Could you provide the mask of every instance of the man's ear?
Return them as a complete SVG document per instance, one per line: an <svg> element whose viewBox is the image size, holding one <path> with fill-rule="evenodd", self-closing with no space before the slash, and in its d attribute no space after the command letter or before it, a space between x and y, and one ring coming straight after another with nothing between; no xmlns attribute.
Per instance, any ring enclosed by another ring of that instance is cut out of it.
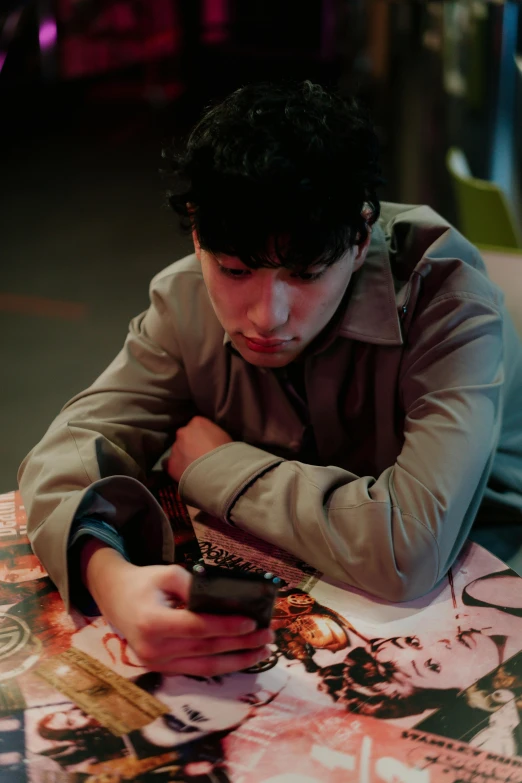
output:
<svg viewBox="0 0 522 783"><path fill-rule="evenodd" d="M193 241L195 254L199 261L201 260L201 248L199 238L195 226L193 218L194 208L191 203L187 203L187 209L192 226L191 232Z"/></svg>
<svg viewBox="0 0 522 783"><path fill-rule="evenodd" d="M195 227L193 227L192 230L192 236L194 247L194 251L199 261L201 260L201 248L198 236Z"/></svg>
<svg viewBox="0 0 522 783"><path fill-rule="evenodd" d="M353 265L353 272L357 271L362 265L366 257L371 240L371 226L367 226L367 236L365 240L361 243L355 246L356 250Z"/></svg>

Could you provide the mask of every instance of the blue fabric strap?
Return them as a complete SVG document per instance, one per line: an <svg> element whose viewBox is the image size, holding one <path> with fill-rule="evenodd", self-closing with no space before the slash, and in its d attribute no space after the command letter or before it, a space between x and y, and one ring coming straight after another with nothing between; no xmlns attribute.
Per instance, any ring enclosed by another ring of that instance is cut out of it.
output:
<svg viewBox="0 0 522 783"><path fill-rule="evenodd" d="M75 521L71 530L68 543L68 549L72 548L82 536L92 536L102 541L116 550L130 563L130 559L126 551L124 541L122 537L113 526L106 522L92 517L83 517Z"/></svg>

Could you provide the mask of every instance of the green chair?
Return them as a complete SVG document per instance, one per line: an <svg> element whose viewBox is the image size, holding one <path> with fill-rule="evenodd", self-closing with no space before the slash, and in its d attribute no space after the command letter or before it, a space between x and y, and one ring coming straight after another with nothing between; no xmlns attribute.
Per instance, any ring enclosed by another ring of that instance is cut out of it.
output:
<svg viewBox="0 0 522 783"><path fill-rule="evenodd" d="M461 232L472 242L480 247L487 246L508 249L522 249L522 236L505 195L495 183L475 178L471 174L467 160L462 150L452 146L447 153L446 164L452 179L456 200Z"/></svg>

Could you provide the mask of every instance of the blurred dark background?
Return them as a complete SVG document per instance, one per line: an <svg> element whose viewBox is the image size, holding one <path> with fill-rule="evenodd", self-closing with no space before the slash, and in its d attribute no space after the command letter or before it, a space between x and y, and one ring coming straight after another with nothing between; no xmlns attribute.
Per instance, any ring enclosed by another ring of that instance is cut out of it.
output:
<svg viewBox="0 0 522 783"><path fill-rule="evenodd" d="M68 398L92 382L121 347L129 319L147 306L148 283L153 274L192 249L165 206L160 151L172 138L183 138L206 105L251 80L310 79L355 93L371 109L381 140L385 183L383 199L429 204L459 226L459 213L445 156L451 146L462 150L473 176L499 185L518 219L522 212L522 15L518 3L463 0L440 2L373 0L44 0L37 2L0 0L0 338L1 344L0 493L15 488L17 466Z"/></svg>

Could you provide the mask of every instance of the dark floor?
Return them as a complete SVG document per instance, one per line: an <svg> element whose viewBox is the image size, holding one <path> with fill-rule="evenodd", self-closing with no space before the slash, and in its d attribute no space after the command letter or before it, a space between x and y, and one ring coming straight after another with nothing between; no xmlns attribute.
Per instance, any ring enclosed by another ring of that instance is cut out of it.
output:
<svg viewBox="0 0 522 783"><path fill-rule="evenodd" d="M176 217L166 205L161 149L173 139L183 139L210 98L229 92L239 75L220 66L221 83L194 88L179 82L179 98L160 104L134 98L132 102L118 96L118 90L133 74L120 75L111 86L110 80L48 85L30 83L0 91L0 266L0 325L2 366L0 420L0 493L15 488L19 462L37 441L65 402L92 382L119 350L125 337L129 320L148 306L148 283L157 271L191 251L191 240L180 232Z"/></svg>
<svg viewBox="0 0 522 783"><path fill-rule="evenodd" d="M176 219L164 204L165 184L159 173L163 132L151 118L149 107L96 107L81 110L64 122L60 133L52 123L41 135L11 133L2 141L1 168L0 254L2 275L0 286L0 322L2 369L0 420L0 493L15 488L17 467L67 399L90 383L118 351L126 334L128 320L147 306L148 283L155 273L190 250L190 241L178 232Z"/></svg>

